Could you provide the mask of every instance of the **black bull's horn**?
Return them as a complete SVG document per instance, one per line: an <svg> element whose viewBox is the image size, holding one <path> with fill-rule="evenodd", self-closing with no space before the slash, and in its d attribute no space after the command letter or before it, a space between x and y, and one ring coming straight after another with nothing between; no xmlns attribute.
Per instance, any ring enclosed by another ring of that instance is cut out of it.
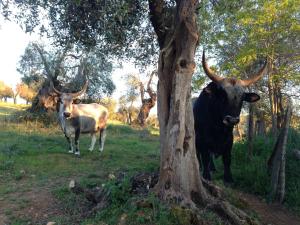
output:
<svg viewBox="0 0 300 225"><path fill-rule="evenodd" d="M262 77L264 73L268 63L266 59L264 66L256 73L249 77L252 77L247 79L241 80L239 80L240 85L246 87L256 82ZM218 83L224 79L224 78L218 75L213 71L211 70L207 64L205 57L205 53L203 50L202 61L202 65L206 75L210 78L213 82Z"/></svg>

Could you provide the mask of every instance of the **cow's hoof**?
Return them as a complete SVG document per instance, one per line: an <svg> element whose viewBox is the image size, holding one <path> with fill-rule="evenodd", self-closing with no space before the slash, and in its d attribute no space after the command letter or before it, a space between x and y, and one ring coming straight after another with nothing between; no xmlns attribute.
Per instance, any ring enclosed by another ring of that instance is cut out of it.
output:
<svg viewBox="0 0 300 225"><path fill-rule="evenodd" d="M103 151L103 149L99 149L99 152L102 153Z"/></svg>
<svg viewBox="0 0 300 225"><path fill-rule="evenodd" d="M75 152L75 154L74 152L75 156L80 157L80 152Z"/></svg>
<svg viewBox="0 0 300 225"><path fill-rule="evenodd" d="M92 152L94 150L91 148L87 149Z"/></svg>
<svg viewBox="0 0 300 225"><path fill-rule="evenodd" d="M68 153L73 154L75 152L73 150L69 150Z"/></svg>
<svg viewBox="0 0 300 225"><path fill-rule="evenodd" d="M232 186L234 184L234 180L231 178L228 178L224 179L224 185L227 186Z"/></svg>

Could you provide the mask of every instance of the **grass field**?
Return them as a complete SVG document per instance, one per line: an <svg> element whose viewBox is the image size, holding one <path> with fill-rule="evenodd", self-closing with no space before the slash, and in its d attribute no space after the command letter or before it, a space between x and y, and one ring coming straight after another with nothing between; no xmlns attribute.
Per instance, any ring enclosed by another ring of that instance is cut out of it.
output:
<svg viewBox="0 0 300 225"><path fill-rule="evenodd" d="M247 156L247 142L239 142L234 144L232 152L233 152L232 159L232 171L235 181L233 188L257 195L263 197L268 203L270 200L269 194L271 189L270 182L270 176L267 170L267 163L273 149L276 140L272 137L263 138L257 137L254 143L254 151L252 160L250 162ZM300 144L300 136L299 131L297 131L290 128L287 146L286 163L286 192L284 205L291 210L300 216L300 161L294 158L291 150L299 148ZM222 170L223 166L220 158L217 161L217 169L218 171L215 175L214 179L220 180L223 175Z"/></svg>
<svg viewBox="0 0 300 225"><path fill-rule="evenodd" d="M147 201L151 202L152 208L140 208L135 204L140 198L130 193L130 176L142 171L157 171L159 166L159 144L157 132L136 130L126 125L110 122L103 154L98 153L96 145L94 152L89 152L90 137L84 134L80 139L81 158L76 157L67 153L67 143L59 127L54 122L42 123L33 120L19 123L15 115L26 106L16 106L8 104L0 103L0 220L0 224L20 225L31 224L38 225L53 221L60 225L91 224L125 224L122 220L126 220L126 224L186 224L189 218L176 209L169 209L163 205L152 195L147 196ZM246 147L245 143L239 143L234 145L233 166L233 175L236 181L235 188L267 197L269 185L265 164L274 142L271 141L258 140L255 146L256 151L252 162L248 164L245 152ZM103 210L92 216L86 216L86 212L91 208L91 203L87 201L83 195L77 195L68 190L69 181L74 179L84 187L92 188L98 186L110 189L112 198L109 206ZM287 177L287 199L285 204L297 212L300 208L300 173L298 164L288 154ZM223 224L213 214L206 212L201 216L212 224ZM214 176L215 181L221 185L222 169L220 159L217 160L218 172ZM291 133L289 146L299 146L299 137L297 140L297 133ZM117 178L121 174L124 178L121 183L116 183ZM231 192L230 187L226 191Z"/></svg>
<svg viewBox="0 0 300 225"><path fill-rule="evenodd" d="M0 214L4 214L11 224L27 224L27 222L36 218L29 218L33 215L29 213L30 207L38 213L47 214L47 209L44 210L34 203L39 203L39 199L32 199L35 193L42 193L45 195L40 197L48 199L52 195L58 196L57 200L64 197L69 197L68 194L62 195L68 186L70 180L74 179L82 183L90 185L100 185L107 182L110 174L117 175L120 171L124 172L129 176L139 171L152 171L158 168L159 147L158 137L149 134L142 137L139 132L134 130L127 126L123 125L109 124L108 132L104 150L101 156L96 145L94 152L89 152L90 137L84 134L80 139L81 155L80 159L67 153L68 145L61 131L57 125L45 126L38 122L16 123L7 121L9 115L20 109L20 107L2 104L0 107L0 125L1 129L0 136L0 204L7 207L0 207ZM71 216L63 213L62 215L52 219L50 215L45 215L45 221L40 221L40 224L45 224L46 220L51 220L60 221L59 224L72 224L71 221L78 220L75 215ZM43 215L36 215L37 218L43 217ZM59 204L63 209L65 204Z"/></svg>

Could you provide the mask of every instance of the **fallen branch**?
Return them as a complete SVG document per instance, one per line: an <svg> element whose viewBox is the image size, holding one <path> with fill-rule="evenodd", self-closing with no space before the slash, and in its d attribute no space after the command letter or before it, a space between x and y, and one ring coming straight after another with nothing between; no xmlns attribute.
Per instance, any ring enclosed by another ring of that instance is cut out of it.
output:
<svg viewBox="0 0 300 225"><path fill-rule="evenodd" d="M88 212L86 216L90 216L107 207L109 203L109 200L110 192L106 190L101 187L96 187L92 189L87 189L80 186L75 180L71 180L69 184L69 190L76 194L84 194L85 198L89 201L93 203L95 206Z"/></svg>

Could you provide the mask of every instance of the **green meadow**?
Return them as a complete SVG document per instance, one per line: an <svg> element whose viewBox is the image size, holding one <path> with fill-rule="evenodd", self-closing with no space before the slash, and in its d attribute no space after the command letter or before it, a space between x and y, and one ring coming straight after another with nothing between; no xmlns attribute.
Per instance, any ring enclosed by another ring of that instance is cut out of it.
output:
<svg viewBox="0 0 300 225"><path fill-rule="evenodd" d="M81 225L102 224L188 224L191 219L189 214L176 208L169 208L158 201L156 197L151 193L145 196L131 194L131 177L140 172L154 172L158 170L159 164L159 142L158 131L153 129L141 130L113 121L109 123L104 151L100 154L97 144L93 152L88 151L90 140L89 135L82 135L80 139L81 156L77 157L67 152L68 147L65 138L56 122L42 122L38 120L20 120L19 118L25 115L26 106L17 106L9 104L0 103L0 224L18 225L29 224L40 225L52 221L62 225L83 224ZM247 206L234 197L234 189L261 196L268 202L269 180L266 168L266 162L274 144L274 140L269 137L268 141L260 139L256 140L253 161L249 163L246 156L246 143L236 143L233 150L233 175L236 181L233 189L224 187L222 183L222 166L221 159L216 159L218 172L212 176L215 182L225 188L234 204L243 207L247 210ZM299 214L300 208L300 171L299 164L288 151L287 176L287 192L285 204L289 209ZM70 180L78 182L81 186L87 188L102 187L110 191L110 202L108 206L93 214L88 214L94 206L81 194L75 194L68 189ZM213 213L204 211L201 217L209 224L223 224ZM300 141L297 131L290 132L289 149L300 145ZM141 207L136 202L145 201L150 203L151 207ZM259 217L254 212L252 216Z"/></svg>

